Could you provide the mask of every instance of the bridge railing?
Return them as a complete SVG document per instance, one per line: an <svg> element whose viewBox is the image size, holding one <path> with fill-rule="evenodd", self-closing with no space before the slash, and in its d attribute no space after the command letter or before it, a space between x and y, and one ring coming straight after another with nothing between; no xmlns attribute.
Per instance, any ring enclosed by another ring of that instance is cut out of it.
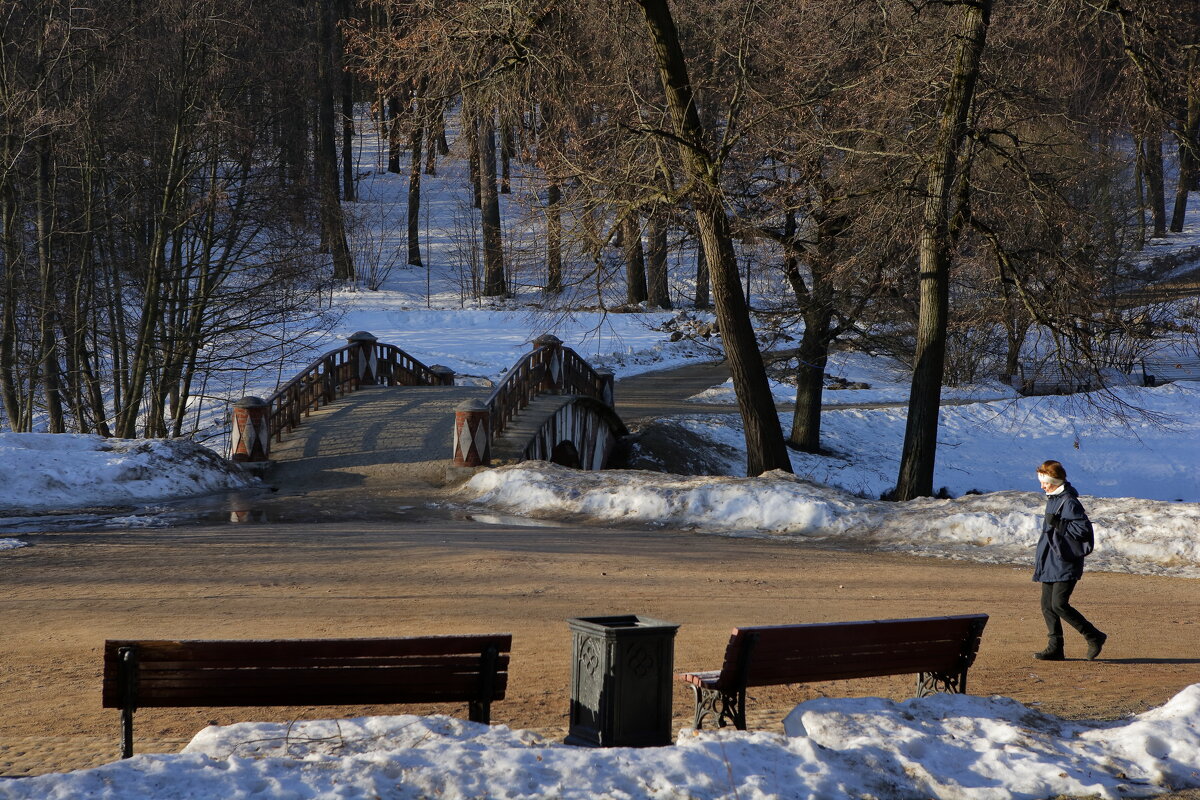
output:
<svg viewBox="0 0 1200 800"><path fill-rule="evenodd" d="M1157 386L1179 380L1200 380L1200 358L1167 354L1155 354L1133 361L1098 367L1086 364L1066 365L1055 363L1018 363L1018 374L1009 377L1010 384L1023 395L1061 395L1098 390L1107 387L1125 385Z"/></svg>
<svg viewBox="0 0 1200 800"><path fill-rule="evenodd" d="M496 386L486 402L470 401L457 408L453 459L456 466L486 466L490 461L490 445L492 440L503 433L515 417L538 396L544 394L566 394L586 396L613 407L613 376L611 372L596 370L577 353L552 334L546 334L534 340L535 349L519 359Z"/></svg>
<svg viewBox="0 0 1200 800"><path fill-rule="evenodd" d="M314 361L265 400L255 397L247 397L235 402L231 460L252 462L269 460L271 437L279 441L284 433L294 429L314 410L363 386L429 385L434 386L453 385L454 372L447 367L427 366L398 347L377 341L375 336L360 331L348 338L348 344L327 353Z"/></svg>
<svg viewBox="0 0 1200 800"><path fill-rule="evenodd" d="M535 397L542 394L574 394L588 396L612 406L613 381L611 373L600 373L572 349L564 346L556 336L545 334L534 341L535 349L521 358L508 372L505 377L495 388L486 403L491 413L491 431L493 436L500 435L516 415L530 404Z"/></svg>

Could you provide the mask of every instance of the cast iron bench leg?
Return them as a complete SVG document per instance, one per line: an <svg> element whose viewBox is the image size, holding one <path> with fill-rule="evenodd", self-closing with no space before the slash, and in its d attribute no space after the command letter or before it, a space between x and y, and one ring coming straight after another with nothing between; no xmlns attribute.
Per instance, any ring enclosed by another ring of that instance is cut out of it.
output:
<svg viewBox="0 0 1200 800"><path fill-rule="evenodd" d="M733 693L691 685L695 698L694 728L698 730L702 729L704 720L709 717L713 717L718 728L725 727L731 723L739 730L746 730L745 711L745 688Z"/></svg>

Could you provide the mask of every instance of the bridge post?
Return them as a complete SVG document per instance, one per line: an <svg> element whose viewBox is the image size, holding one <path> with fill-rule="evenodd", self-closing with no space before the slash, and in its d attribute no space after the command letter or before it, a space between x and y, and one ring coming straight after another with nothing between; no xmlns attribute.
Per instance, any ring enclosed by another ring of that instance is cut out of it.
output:
<svg viewBox="0 0 1200 800"><path fill-rule="evenodd" d="M547 333L540 336L532 342L537 350L542 350L541 363L547 369L542 384L541 391L546 393L561 394L564 380L563 369L563 341L552 334Z"/></svg>
<svg viewBox="0 0 1200 800"><path fill-rule="evenodd" d="M600 390L601 394L601 400L610 408L614 408L614 392L615 378L614 374L610 369L598 368L595 371L601 382Z"/></svg>
<svg viewBox="0 0 1200 800"><path fill-rule="evenodd" d="M437 381L435 385L444 386L453 386L455 373L453 369L442 365L431 365L429 369L434 374Z"/></svg>
<svg viewBox="0 0 1200 800"><path fill-rule="evenodd" d="M487 405L479 400L467 400L456 406L453 451L453 467L473 467L490 465L491 413Z"/></svg>
<svg viewBox="0 0 1200 800"><path fill-rule="evenodd" d="M270 459L270 407L262 398L247 395L234 403L231 437L231 460L237 462L264 462Z"/></svg>
<svg viewBox="0 0 1200 800"><path fill-rule="evenodd" d="M378 364L375 349L377 338L373 334L363 331L358 331L346 339L352 345L359 344L355 374L358 386L376 385L377 381Z"/></svg>

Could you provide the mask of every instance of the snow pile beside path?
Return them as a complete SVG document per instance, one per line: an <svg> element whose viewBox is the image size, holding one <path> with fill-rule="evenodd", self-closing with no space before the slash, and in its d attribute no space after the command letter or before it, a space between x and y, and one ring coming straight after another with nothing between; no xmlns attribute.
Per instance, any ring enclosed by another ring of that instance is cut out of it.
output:
<svg viewBox="0 0 1200 800"><path fill-rule="evenodd" d="M141 503L248 487L257 484L257 480L205 447L189 440L140 440L106 439L97 435L0 433L0 510L27 510Z"/></svg>
<svg viewBox="0 0 1200 800"><path fill-rule="evenodd" d="M1200 685L1191 685L1162 707L1120 722L1070 722L1026 708L1016 701L1001 697L984 698L965 695L936 695L900 703L880 698L833 699L822 698L799 705L785 718L785 732L827 758L845 765L836 774L850 779L829 788L831 796L969 798L1041 798L1065 795L1109 798L1147 796L1162 790L1200 786Z"/></svg>
<svg viewBox="0 0 1200 800"><path fill-rule="evenodd" d="M1040 492L1000 492L949 499L924 498L901 503L865 499L777 471L754 478L689 477L642 471L583 472L539 461L477 472L459 491L461 497L517 514L545 518L580 516L604 522L660 525L726 534L788 536L809 540L834 539L851 546L967 559L987 563L1026 563L1031 561L1045 500ZM1088 569L1200 577L1200 503L1182 504L1132 498L1111 499L1083 496L1096 529L1097 550L1088 560Z"/></svg>
<svg viewBox="0 0 1200 800"><path fill-rule="evenodd" d="M780 471L755 478L713 477L687 477L655 472L626 470L578 471L543 462L526 462L476 473L461 491L474 501L533 516L579 515L610 522L630 522L679 527L693 527L719 531L754 530L765 533L824 534L845 530L847 516L862 510L868 504L842 491L803 481Z"/></svg>
<svg viewBox="0 0 1200 800"><path fill-rule="evenodd" d="M1070 722L1031 710L1009 698L941 695L898 702L874 698L812 700L797 706L785 720L786 736L762 732L680 730L674 746L639 748L588 748L549 743L533 733L449 718L406 715L291 723L247 723L203 729L179 755L143 755L93 769L0 782L2 800L43 800L50 797L96 800L220 797L229 800L288 797L294 800L436 797L505 800L532 798L649 800L653 798L834 800L868 797L890 800L924 797L960 800L1027 800L1062 795L1108 798L1145 796L1200 784L1200 687L1191 685L1162 707L1116 722Z"/></svg>
<svg viewBox="0 0 1200 800"><path fill-rule="evenodd" d="M1044 507L1044 496L1039 492L1000 492L946 499L923 498L902 503L880 503L875 507L880 513L859 530L851 533L855 540L882 549L961 558L987 563L1031 563ZM1096 551L1087 559L1088 570L1200 577L1200 539L1194 532L1200 529L1200 503L1184 504L1133 498L1107 498L1081 495L1095 529Z"/></svg>

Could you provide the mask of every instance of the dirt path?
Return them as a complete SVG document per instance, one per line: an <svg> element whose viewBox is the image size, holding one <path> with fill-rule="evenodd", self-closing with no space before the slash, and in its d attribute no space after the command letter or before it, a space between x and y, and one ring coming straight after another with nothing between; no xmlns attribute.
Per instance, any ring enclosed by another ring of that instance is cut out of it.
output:
<svg viewBox="0 0 1200 800"><path fill-rule="evenodd" d="M30 547L4 552L0 616L5 622L0 672L0 775L70 769L113 760L118 742L118 712L99 708L101 646L105 638L317 637L513 631L514 645L509 696L493 708L494 721L562 738L568 709L569 617L633 612L677 622L676 667L716 668L729 629L736 625L984 612L992 615L969 689L977 695L1004 694L1055 714L1104 719L1155 707L1200 678L1200 596L1196 581L1111 574L1088 574L1076 595L1079 605L1112 637L1100 662L1081 661L1082 641L1069 639L1068 662L1044 664L1029 657L1043 643L1036 589L1025 566L990 566L891 555L823 551L762 539L737 539L675 531L491 526L468 523L411 521L407 524L373 523L232 526L29 536ZM209 720L287 719L338 714L338 709L146 710L136 714L138 752L175 750ZM834 683L752 693L751 725L772 731L796 701L821 695L907 697L913 681L899 678ZM465 712L452 707L343 709L344 714ZM681 685L676 690L675 726L688 724L690 696Z"/></svg>
<svg viewBox="0 0 1200 800"><path fill-rule="evenodd" d="M698 414L738 413L737 404L702 404L687 402L687 398L726 381L731 376L725 362L705 362L672 369L640 374L618 381L614 388L615 405L617 412L627 424L663 416Z"/></svg>

